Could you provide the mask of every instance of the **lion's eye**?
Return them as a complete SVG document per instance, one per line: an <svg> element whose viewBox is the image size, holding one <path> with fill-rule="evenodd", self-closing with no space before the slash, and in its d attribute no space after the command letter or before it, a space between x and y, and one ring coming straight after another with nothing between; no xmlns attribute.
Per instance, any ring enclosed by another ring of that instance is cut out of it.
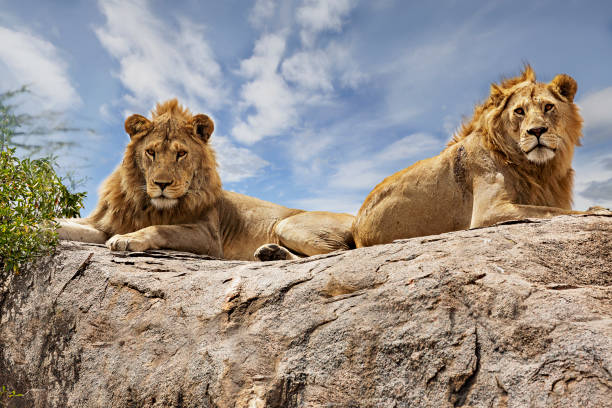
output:
<svg viewBox="0 0 612 408"><path fill-rule="evenodd" d="M544 108L544 111L547 112L551 110L552 108L553 110L554 105L552 104L546 104Z"/></svg>
<svg viewBox="0 0 612 408"><path fill-rule="evenodd" d="M148 155L154 158L155 156L155 151L152 149L147 149L146 152Z"/></svg>
<svg viewBox="0 0 612 408"><path fill-rule="evenodd" d="M188 153L185 151L181 151L177 152L177 159L185 156Z"/></svg>
<svg viewBox="0 0 612 408"><path fill-rule="evenodd" d="M524 111L523 108L517 108L513 111L517 114L520 115L524 115Z"/></svg>

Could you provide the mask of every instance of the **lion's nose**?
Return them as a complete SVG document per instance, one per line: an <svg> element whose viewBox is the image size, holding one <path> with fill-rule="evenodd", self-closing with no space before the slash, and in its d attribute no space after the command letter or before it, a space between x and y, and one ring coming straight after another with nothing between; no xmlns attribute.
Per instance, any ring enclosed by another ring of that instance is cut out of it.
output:
<svg viewBox="0 0 612 408"><path fill-rule="evenodd" d="M538 138L544 133L548 130L547 127L536 127L538 128L533 128L528 130L527 133L535 136Z"/></svg>
<svg viewBox="0 0 612 408"><path fill-rule="evenodd" d="M172 184L172 180L171 182L159 182L155 181L154 184L158 185L162 191L168 186Z"/></svg>

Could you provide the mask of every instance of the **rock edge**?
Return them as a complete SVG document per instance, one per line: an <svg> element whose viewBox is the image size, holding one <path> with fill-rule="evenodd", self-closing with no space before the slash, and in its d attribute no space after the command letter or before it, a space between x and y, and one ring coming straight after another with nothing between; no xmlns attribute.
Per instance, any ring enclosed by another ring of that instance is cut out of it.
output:
<svg viewBox="0 0 612 408"><path fill-rule="evenodd" d="M9 402L14 407L250 407L612 407L612 218L603 216L566 216L400 241L390 244L290 261L256 263L218 260L165 250L148 253L111 253L105 247L64 241L56 255L46 257L21 275L4 275L0 296L0 385L26 394Z"/></svg>

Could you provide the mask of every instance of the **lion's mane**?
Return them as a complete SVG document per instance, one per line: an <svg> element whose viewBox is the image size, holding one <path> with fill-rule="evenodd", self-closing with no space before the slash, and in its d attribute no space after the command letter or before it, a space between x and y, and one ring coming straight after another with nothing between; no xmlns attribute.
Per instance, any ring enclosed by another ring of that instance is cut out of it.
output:
<svg viewBox="0 0 612 408"><path fill-rule="evenodd" d="M494 153L497 159L507 165L512 174L512 183L518 183L524 195L520 201L536 205L546 205L551 202L560 202L562 208L571 208L572 200L573 176L574 172L571 166L574 147L580 145L582 121L577 105L563 96L565 90L552 88L556 97L570 105L570 115L562 117L566 120L564 126L568 139L561 147L553 159L545 163L537 165L528 162L524 153L519 150L517 144L507 137L501 117L507 103L516 90L526 82L536 83L536 74L530 65L526 65L520 76L504 79L498 84L492 84L490 96L481 104L476 105L473 115L470 119L464 121L448 144L449 147L455 144L473 133L480 135L485 146ZM545 183L547 188L543 188Z"/></svg>

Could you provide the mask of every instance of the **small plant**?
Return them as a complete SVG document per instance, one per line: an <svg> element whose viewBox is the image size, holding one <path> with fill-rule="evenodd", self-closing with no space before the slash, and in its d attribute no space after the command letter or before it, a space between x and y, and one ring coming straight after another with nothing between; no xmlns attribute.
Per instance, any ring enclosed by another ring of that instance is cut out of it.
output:
<svg viewBox="0 0 612 408"><path fill-rule="evenodd" d="M74 217L79 215L85 193L70 193L52 167L50 159L20 159L15 156L15 150L10 148L0 152L0 262L5 270L18 271L21 266L35 257L49 251L56 246L58 241L56 231L57 223L53 220L57 217Z"/></svg>
<svg viewBox="0 0 612 408"><path fill-rule="evenodd" d="M6 386L2 386L0 390L0 407L4 407L6 402L8 401L12 398L19 397L23 397L23 394L17 394L15 390L9 391Z"/></svg>
<svg viewBox="0 0 612 408"><path fill-rule="evenodd" d="M0 270L19 272L20 267L37 256L50 251L58 244L55 217L73 217L79 215L85 193L71 193L53 168L51 158L34 159L30 158L21 159L17 157L15 147L32 154L32 146L17 142L15 138L29 134L45 134L46 127L35 128L37 132L19 130L24 126L34 124L36 116L15 113L15 106L5 103L8 99L28 92L26 87L17 90L0 94Z"/></svg>

